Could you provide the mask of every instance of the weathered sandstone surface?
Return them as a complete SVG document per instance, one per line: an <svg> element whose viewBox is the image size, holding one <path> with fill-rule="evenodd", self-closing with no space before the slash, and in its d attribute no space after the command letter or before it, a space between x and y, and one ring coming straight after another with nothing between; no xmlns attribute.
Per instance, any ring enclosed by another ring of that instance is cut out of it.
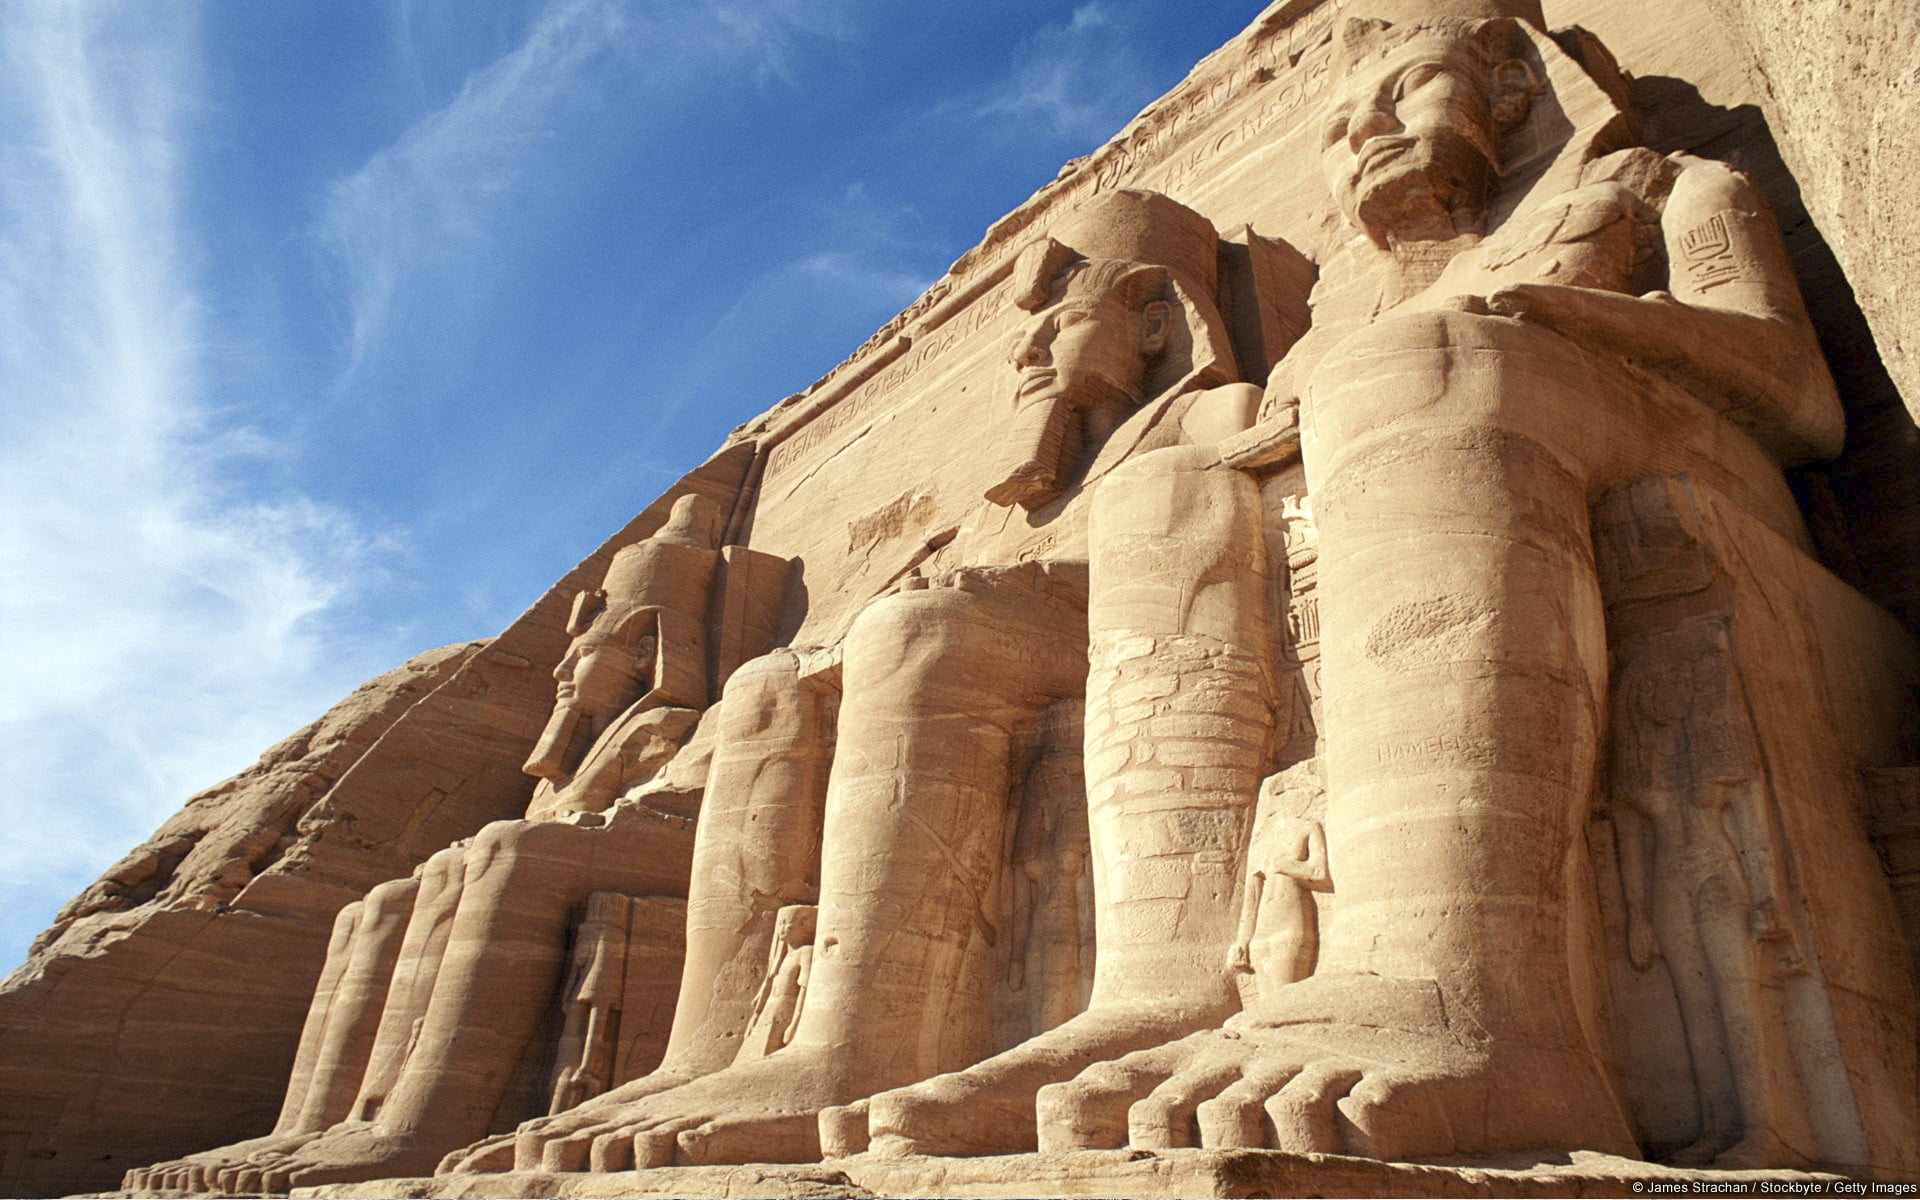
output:
<svg viewBox="0 0 1920 1200"><path fill-rule="evenodd" d="M750 422L492 641L416 659L190 806L70 907L0 994L0 1190L247 1195L1611 1195L1681 1172L1920 1179L1920 493L1910 138L1913 15L1896 4L1585 0L1281 0L1097 152L1072 162L830 376Z"/></svg>

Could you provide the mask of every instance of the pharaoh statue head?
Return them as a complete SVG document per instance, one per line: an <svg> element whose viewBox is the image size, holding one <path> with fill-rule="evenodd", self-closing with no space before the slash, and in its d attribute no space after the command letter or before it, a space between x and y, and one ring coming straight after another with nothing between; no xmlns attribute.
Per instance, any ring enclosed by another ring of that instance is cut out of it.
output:
<svg viewBox="0 0 1920 1200"><path fill-rule="evenodd" d="M1521 207L1521 190L1547 195L1575 184L1580 164L1630 143L1634 122L1623 106L1625 86L1610 58L1593 43L1595 76L1542 33L1539 0L1372 0L1352 7L1336 38L1331 80L1319 129L1323 168L1334 199L1349 222L1382 248L1486 233L1495 209Z"/></svg>
<svg viewBox="0 0 1920 1200"><path fill-rule="evenodd" d="M637 705L703 707L707 700L705 632L707 599L721 534L718 510L705 496L687 495L676 501L665 524L654 535L615 553L600 587L576 594L566 630L573 640L553 673L557 683L554 712L522 771L557 787L571 777L594 742L622 715Z"/></svg>
<svg viewBox="0 0 1920 1200"><path fill-rule="evenodd" d="M1376 20L1349 19L1338 36L1334 81L1321 128L1322 163L1334 198L1347 218L1379 245L1447 239L1481 231L1501 168L1500 140L1525 121L1538 83L1533 67L1515 52L1516 27L1510 20L1474 21L1451 18L1395 25Z"/></svg>
<svg viewBox="0 0 1920 1200"><path fill-rule="evenodd" d="M1017 259L1012 286L1016 305L1029 314L1009 345L1009 359L1017 374L1013 394L1014 417L1004 462L985 498L995 503L1035 509L1054 499L1069 482L1079 461L1147 400L1175 391L1216 385L1232 378L1232 358L1214 300L1217 283L1218 235L1207 219L1157 192L1107 191L1068 215Z"/></svg>

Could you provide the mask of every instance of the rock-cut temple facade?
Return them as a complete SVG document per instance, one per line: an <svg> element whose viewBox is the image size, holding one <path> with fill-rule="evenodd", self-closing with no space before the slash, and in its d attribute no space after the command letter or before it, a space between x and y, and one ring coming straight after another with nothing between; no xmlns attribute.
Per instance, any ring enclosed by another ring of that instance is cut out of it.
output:
<svg viewBox="0 0 1920 1200"><path fill-rule="evenodd" d="M1681 1176L1920 1179L1920 365L1920 147L1911 7L1806 0L1280 0L1095 153L1072 162L826 378L744 426L493 639L426 653L372 681L181 811L65 907L0 991L0 1194L909 1195L1591 1194Z"/></svg>

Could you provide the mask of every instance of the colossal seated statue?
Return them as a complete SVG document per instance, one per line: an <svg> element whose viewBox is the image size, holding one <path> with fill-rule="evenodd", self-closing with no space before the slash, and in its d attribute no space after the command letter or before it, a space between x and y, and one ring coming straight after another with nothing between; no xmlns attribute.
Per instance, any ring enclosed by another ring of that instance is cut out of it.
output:
<svg viewBox="0 0 1920 1200"><path fill-rule="evenodd" d="M1062 655L1075 606L1010 596L1004 571L976 568L876 602L849 633L825 826L818 940L799 1020L786 1047L676 1088L646 1082L519 1131L515 1162L551 1170L813 1157L820 1153L974 1153L1106 1147L1266 1146L1401 1159L1585 1150L1737 1165L1900 1161L1912 1125L1911 994L1894 958L1861 985L1900 1028L1878 1034L1816 979L1788 1002L1770 996L1780 974L1738 965L1777 939L1758 899L1664 922L1678 972L1710 965L1726 978L1704 1001L1692 979L1675 980L1696 1093L1690 1137L1640 1120L1618 1079L1621 1039L1593 948L1614 882L1596 879L1585 825L1608 722L1608 623L1588 510L1613 489L1651 477L1682 477L1715 508L1719 559L1772 555L1780 569L1728 568L1797 592L1801 611L1853 602L1817 566L1781 468L1835 452L1840 410L1769 214L1748 181L1720 164L1632 149L1618 96L1537 27L1495 8L1439 20L1350 20L1340 32L1322 145L1333 202L1352 235L1324 257L1311 330L1275 369L1256 421L1242 389L1197 387L1178 415L1146 427L1140 381L1167 328L1163 307L1194 300L1121 263L1076 264L1070 238L1044 238L1022 257L1025 274L1052 281L1013 354L1023 376L991 500L1034 513L1086 513L1086 667ZM1009 754L1019 726L1079 692L1085 692L1083 751L1096 949L1085 1007L994 1053L979 932L997 883ZM1301 461L1318 531L1319 741L1288 737L1282 759L1269 516L1276 507L1260 487ZM1820 805L1845 805L1856 757L1806 746L1808 802L1766 836L1802 840L1802 857L1859 856L1863 838L1820 832ZM1620 802L1633 940L1598 954L1646 962L1640 826L1650 797ZM1870 961L1857 928L1816 917L1812 898L1781 918L1840 962ZM1815 673L1819 630L1748 615L1746 639ZM1871 1116L1814 1119L1781 1098L1840 1089L1900 1099ZM1292 767L1268 791L1298 808L1325 777L1324 816L1254 812L1261 776ZM1114 228L1182 217L1143 200L1093 202ZM1731 920L1753 923L1755 938L1687 958L1687 948ZM447 1170L506 1165L505 1141L448 1160ZM1829 901L1884 911L1871 880ZM1683 802L1709 805L1727 789L1712 777ZM1755 1036L1769 1013L1792 1013L1787 1034ZM1616 743L1648 745L1627 715ZM970 734L934 736L971 711Z"/></svg>
<svg viewBox="0 0 1920 1200"><path fill-rule="evenodd" d="M673 886L641 851L644 810L615 800L684 746L709 684L668 653L702 634L710 567L658 567L582 600L555 712L526 770L543 778L526 821L493 827L343 912L276 1134L135 1175L147 1185L248 1190L418 1172L607 1170L834 1157L1209 1147L1459 1162L1594 1152L1696 1165L1920 1170L1914 995L1887 890L1861 826L1859 770L1911 753L1886 702L1918 674L1912 641L1820 566L1783 470L1838 451L1842 412L1773 219L1750 180L1724 164L1636 147L1626 86L1596 41L1548 36L1531 0L1371 0L1345 7L1315 128L1327 185L1310 325L1260 387L1239 379L1220 303L1222 242L1209 219L1159 193L1107 189L1060 215L1013 260L1006 292L1025 316L971 496L992 516L948 531L813 646L784 646L740 666L694 739L711 757L692 845L679 990L662 1057L646 1074L607 1040L611 912ZM529 1073L522 1060L561 991L563 1062ZM716 553L691 504L647 547ZM551 1110L506 1133L504 1099L524 1075ZM562 989L569 913L591 914Z"/></svg>
<svg viewBox="0 0 1920 1200"><path fill-rule="evenodd" d="M1632 149L1618 97L1529 21L1492 9L1480 18L1353 20L1342 28L1322 144L1333 199L1352 236L1324 258L1312 329L1276 369L1256 424L1230 387L1190 406L1158 443L1135 438L1110 392L1020 411L998 500L1045 510L1062 445L1112 427L1089 504L1085 764L1096 933L1095 977L1086 1010L994 1055L941 1045L968 1066L914 1082L938 1066L920 964L866 956L875 931L943 928L955 955L987 881L902 924L941 863L860 829L851 731L881 692L848 676L825 835L826 889L812 983L793 1046L692 1089L594 1105L521 1131L519 1165L579 1169L858 1152L963 1154L1104 1147L1269 1147L1403 1159L1654 1149L1722 1165L1906 1162L1913 1128L1912 996L1897 956L1875 954L1870 932L1817 910L1887 912L1858 829L1826 819L1847 807L1863 746L1796 744L1805 797L1779 832L1807 861L1860 860L1858 883L1800 877L1799 938L1858 971L1843 992L1812 978L1779 1039L1751 1038L1751 1012L1714 1031L1684 993L1678 1015L1698 1062L1692 1136L1651 1131L1617 1081L1622 1042L1595 956L1626 958L1626 943L1605 943L1587 825L1608 716L1608 623L1588 510L1612 490L1650 477L1683 477L1716 513L1708 539L1744 582L1744 645L1787 663L1774 678L1832 678L1818 646L1849 641L1821 620L1858 602L1819 568L1780 468L1834 453L1839 407L1770 217L1750 182L1720 164ZM1295 823L1298 850L1272 851L1253 831L1257 782L1277 761L1263 479L1298 457L1317 517L1325 832ZM1319 887L1323 872L1338 894L1307 964L1300 892L1275 895L1295 910L1287 966L1269 963L1263 987L1239 989L1250 878ZM1043 328L1098 365L1127 314L1065 304ZM904 810L952 785L912 775L904 737L889 748L884 793ZM1729 969L1717 1003L1763 1007L1779 973ZM1851 1099L1818 1120L1778 1099L1795 1091ZM862 1067L905 1044L921 1050L912 1066ZM887 891L896 860L913 864L911 896ZM1778 738L1789 703L1775 698L1763 721ZM892 901L862 913L835 888Z"/></svg>
<svg viewBox="0 0 1920 1200"><path fill-rule="evenodd" d="M306 1026L280 1119L271 1135L131 1173L129 1187L250 1192L429 1170L442 1154L522 1115L545 1081L525 1060L543 1047L551 998L567 962L569 925L590 908L589 897L635 897L670 914L664 944L676 942L688 874L688 815L615 802L624 791L649 779L682 748L708 700L708 602L721 559L718 514L704 497L686 496L655 535L615 554L600 588L576 596L568 631L574 640L556 670L556 707L523 770L538 778L526 820L496 823L431 857L412 878L381 885L341 914Z"/></svg>
<svg viewBox="0 0 1920 1200"><path fill-rule="evenodd" d="M1810 544L1780 469L1837 452L1842 415L1771 217L1751 182L1720 164L1622 147L1627 123L1611 96L1542 33L1533 18L1348 20L1340 30L1321 143L1331 192L1354 235L1323 262L1313 328L1273 374L1259 427L1226 442L1226 461L1255 472L1300 448L1318 522L1327 859L1337 896L1313 976L1274 992L1212 1031L1133 1052L1039 1093L1040 1148L1205 1146L1350 1153L1397 1160L1576 1150L1639 1154L1587 960L1596 918L1584 836L1608 714L1608 631L1588 509L1612 489L1651 476L1682 477L1712 515L1698 536L1731 562L1744 637L1696 640L1665 704L1727 712L1732 663L1772 658L1780 680L1833 679L1823 646L1849 641L1855 600L1804 555ZM1866 869L1836 892L1806 871L1798 938L1824 942L1826 999L1757 1034L1781 1009L1778 974L1740 965L1783 936L1723 857L1714 880L1656 884L1655 912L1674 913L1669 887L1726 891L1693 918L1664 914L1699 1095L1696 1137L1676 1157L1724 1166L1913 1165L1913 1000L1900 962L1842 910L1892 916L1851 808L1858 785L1836 734L1815 747L1779 699L1751 694L1777 742L1773 771L1803 781L1788 829L1802 861L1847 861ZM1725 757L1743 788L1761 774L1742 712L1719 753L1692 732L1658 733L1629 705L1615 734L1694 779L1690 795L1656 775L1623 811L1625 837L1672 803L1726 806ZM1727 835L1708 813L1656 854L1667 873L1699 871ZM1707 957L1682 955L1680 923L1698 919ZM1633 958L1645 963L1644 899L1633 895ZM1845 1097L1815 1119L1783 1095ZM1817 712L1821 685L1794 689ZM1684 977L1707 965L1715 991ZM1727 920L1757 932L1729 943ZM1624 682L1644 697L1644 667Z"/></svg>
<svg viewBox="0 0 1920 1200"><path fill-rule="evenodd" d="M1265 752L1265 643L1213 628L1239 610L1215 591L1264 595L1258 529L1180 519L1191 504L1206 511L1211 487L1251 490L1246 478L1225 469L1160 487L1163 524L1123 551L1126 531L1102 533L1088 486L1129 477L1129 461L1178 452L1189 427L1245 425L1259 391L1232 381L1231 355L1214 302L1219 237L1205 219L1157 194L1116 191L1087 208L1024 254L1015 270L1016 303L1032 314L1013 342L1015 431L988 497L1024 508L1050 547L1045 561L1007 561L1008 543L982 538L955 551L971 565L933 570L870 604L853 623L838 654L839 710L821 823L797 837L798 788L755 801L778 812L710 826L723 793L710 787L698 837L693 912L737 907L743 865L779 861L819 839L818 922L804 999L790 1039L774 1053L726 1061L749 1018L738 979L715 962L763 964L776 896L760 898L762 937L707 954L696 947L708 935L693 922L675 1043L708 1045L569 1113L529 1123L513 1142L503 1138L449 1158L445 1171L519 1166L573 1169L819 1157L821 1112L978 1062L1079 1010L1081 945L1097 940L1104 973L1092 983L1094 1017L1072 1015L1066 1024L1160 1022L1124 990L1225 955L1235 929L1233 868L1243 830L1208 816L1222 805L1248 810ZM1037 824L1065 837L1080 805L1078 755L1077 705L1086 694L1088 739L1126 760L1127 744L1155 731L1110 701L1130 688L1171 693L1204 674L1235 686L1184 686L1184 711L1162 723L1235 724L1228 749L1203 736L1132 773L1179 772L1196 782L1190 825L1169 805L1087 804L1090 821L1116 823L1138 860L1107 865L1111 878L1139 877L1144 897L1153 875L1197 869L1211 890L1215 926L1169 942L1146 916L1130 917L1136 932L1079 929L1077 892L1048 889L1047 935L1002 938L1002 896L1017 889L1009 844ZM1057 960L1064 945L1075 961L1055 995L1006 1020L1001 995L1030 958ZM1188 1029L1230 1013L1231 985L1195 997L1151 998ZM1169 608L1196 554L1218 554L1209 588ZM731 870L710 872L698 865L724 835ZM1112 654L1088 675L1088 623ZM1082 559L1089 545L1110 547L1116 569L1090 568ZM808 903L814 898L789 889L776 902Z"/></svg>

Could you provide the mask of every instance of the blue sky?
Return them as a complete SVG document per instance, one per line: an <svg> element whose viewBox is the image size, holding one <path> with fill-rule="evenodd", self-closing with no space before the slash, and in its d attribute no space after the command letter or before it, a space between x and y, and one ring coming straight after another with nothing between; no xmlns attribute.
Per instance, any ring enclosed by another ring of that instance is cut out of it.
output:
<svg viewBox="0 0 1920 1200"><path fill-rule="evenodd" d="M1260 0L982 0L918 6L883 0L73 0L11 0L0 8L0 835L0 973L13 967L56 908L199 789L235 771L370 676L425 648L492 633L744 420L821 375L930 283L997 218L1109 135L1259 13Z"/></svg>

